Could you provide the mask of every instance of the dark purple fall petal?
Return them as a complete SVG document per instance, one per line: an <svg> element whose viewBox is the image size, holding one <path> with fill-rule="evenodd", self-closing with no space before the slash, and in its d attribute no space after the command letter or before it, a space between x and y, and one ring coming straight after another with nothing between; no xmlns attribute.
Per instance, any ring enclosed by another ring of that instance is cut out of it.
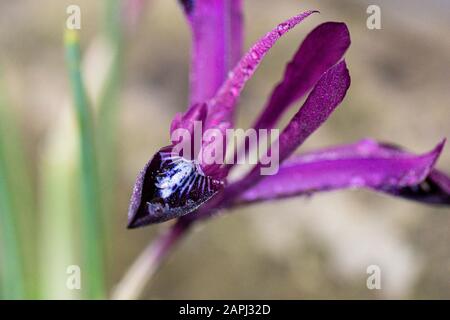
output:
<svg viewBox="0 0 450 320"><path fill-rule="evenodd" d="M219 91L209 103L209 110L206 127L207 128L217 127L221 123L228 123L233 124L234 110L241 92L245 84L251 77L259 65L266 54L275 43L280 38L286 33L310 15L316 11L307 11L285 21L269 32L256 43L242 58L230 73L227 79L221 87Z"/></svg>
<svg viewBox="0 0 450 320"><path fill-rule="evenodd" d="M419 201L428 202L432 199L439 203L445 203L445 198L448 204L450 180L447 176L437 171L433 167L443 148L445 142L442 142L430 152L423 155L417 155L386 148L372 140L365 140L353 144L330 148L293 157L281 165L280 169L276 175L266 177L253 187L242 194L237 202L243 203L290 197L300 195L308 195L315 192L349 188L368 188L401 196L414 198ZM413 192L425 182L431 183L427 195L422 188L420 192Z"/></svg>
<svg viewBox="0 0 450 320"><path fill-rule="evenodd" d="M408 199L425 203L440 205L450 205L450 177L444 173L435 169L434 168L424 181L417 185L400 188L394 188L387 191L388 193Z"/></svg>
<svg viewBox="0 0 450 320"><path fill-rule="evenodd" d="M172 153L171 146L163 148L155 154L152 160L148 162L137 178L131 199L128 215L128 228L135 228L176 218L192 212L223 188L223 182L205 176L193 161L187 160Z"/></svg>
<svg viewBox="0 0 450 320"><path fill-rule="evenodd" d="M242 44L242 23L241 0L180 0L192 29L192 36L193 40L192 49L190 79L190 105L206 101L213 97L225 79L228 72L237 62L241 56Z"/></svg>
<svg viewBox="0 0 450 320"><path fill-rule="evenodd" d="M321 76L325 72L334 65L341 60L344 54L350 45L350 37L348 29L344 23L331 22L327 22L320 25L311 32L304 40L293 58L287 66L282 80L274 89L266 106L253 127L256 129L263 128L272 128L283 113L291 104L303 96L307 91L311 89Z"/></svg>

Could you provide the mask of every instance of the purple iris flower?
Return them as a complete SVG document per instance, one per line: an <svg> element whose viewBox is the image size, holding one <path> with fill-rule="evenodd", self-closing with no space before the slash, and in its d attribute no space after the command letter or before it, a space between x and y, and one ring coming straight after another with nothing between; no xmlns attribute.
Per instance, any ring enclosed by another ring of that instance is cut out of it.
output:
<svg viewBox="0 0 450 320"><path fill-rule="evenodd" d="M277 174L265 176L260 174L261 162L257 163L247 174L235 182L230 183L227 178L233 165L206 164L181 155L173 156L172 151L176 141L158 151L139 174L132 194L128 216L128 228L135 228L172 219L179 218L168 237L162 243L161 252L183 233L193 222L210 216L219 210L256 202L272 200L302 195L310 195L316 192L349 188L366 188L396 196L427 203L450 205L450 178L434 167L444 145L445 139L430 151L418 156L392 144L380 143L370 139L293 156L294 151L325 121L343 100L350 85L350 75L343 57L350 44L349 31L344 23L327 22L320 25L308 34L287 66L282 79L273 90L261 114L255 120L253 129L272 129L285 111L307 94L306 100L281 133L277 142L280 165ZM193 34L193 49L190 79L190 105L186 112L175 116L170 127L171 133L180 128L190 132L194 131L194 122L200 122L204 129L214 128L223 133L234 126L234 117L240 94L246 82L250 79L268 51L282 36L316 11L307 11L291 18L280 24L259 40L242 56L242 23L241 0L187 0L181 1ZM202 147L209 143L202 141Z"/></svg>

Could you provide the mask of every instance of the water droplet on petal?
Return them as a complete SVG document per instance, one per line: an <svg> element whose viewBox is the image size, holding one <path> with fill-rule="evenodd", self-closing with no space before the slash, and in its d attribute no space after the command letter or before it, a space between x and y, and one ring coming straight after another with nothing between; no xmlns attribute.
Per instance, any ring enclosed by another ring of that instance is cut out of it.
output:
<svg viewBox="0 0 450 320"><path fill-rule="evenodd" d="M257 60L258 60L260 56L258 52L255 50L254 49L251 53L251 55L252 59Z"/></svg>
<svg viewBox="0 0 450 320"><path fill-rule="evenodd" d="M280 35L284 34L289 28L289 24L287 23L282 23L278 25L277 30L279 34Z"/></svg>
<svg viewBox="0 0 450 320"><path fill-rule="evenodd" d="M239 93L239 92L238 88L234 87L233 86L230 90L230 92L235 98Z"/></svg>

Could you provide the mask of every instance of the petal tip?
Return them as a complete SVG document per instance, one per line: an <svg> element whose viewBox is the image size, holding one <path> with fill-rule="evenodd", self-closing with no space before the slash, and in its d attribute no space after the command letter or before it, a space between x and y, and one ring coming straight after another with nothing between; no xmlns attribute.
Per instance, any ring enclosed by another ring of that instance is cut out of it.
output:
<svg viewBox="0 0 450 320"><path fill-rule="evenodd" d="M443 138L436 146L435 148L428 153L433 157L432 166L433 168L444 148L446 143L446 138Z"/></svg>

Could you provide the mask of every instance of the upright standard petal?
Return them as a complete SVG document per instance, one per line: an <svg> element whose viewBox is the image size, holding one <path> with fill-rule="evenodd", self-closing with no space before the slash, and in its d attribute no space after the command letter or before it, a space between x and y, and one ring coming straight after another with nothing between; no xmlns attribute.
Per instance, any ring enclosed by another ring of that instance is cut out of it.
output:
<svg viewBox="0 0 450 320"><path fill-rule="evenodd" d="M192 38L193 42L192 46L190 80L190 105L203 102L213 97L225 79L228 72L237 62L241 56L243 39L242 32L242 7L241 0L180 0L192 30Z"/></svg>
<svg viewBox="0 0 450 320"><path fill-rule="evenodd" d="M444 146L443 141L430 152L423 155L416 155L387 148L372 140L364 140L358 143L325 149L293 157L282 164L277 174L273 176L267 176L256 185L242 194L237 202L252 202L310 194L321 191L350 188L368 188L429 203L449 204L450 180L447 176L433 168ZM428 183L428 187L423 184Z"/></svg>
<svg viewBox="0 0 450 320"><path fill-rule="evenodd" d="M351 43L349 31L345 23L327 22L320 25L309 34L302 43L293 58L287 66L282 80L274 89L266 106L253 127L256 129L265 128L272 128L283 113L291 104L300 98L317 83L323 73L340 61Z"/></svg>
<svg viewBox="0 0 450 320"><path fill-rule="evenodd" d="M209 103L209 111L207 121L207 127L216 127L218 124L226 122L232 124L234 111L237 101L246 82L253 74L266 54L279 38L302 21L307 17L317 11L306 11L281 23L257 42L242 58L230 73L227 79L221 87L217 94Z"/></svg>

